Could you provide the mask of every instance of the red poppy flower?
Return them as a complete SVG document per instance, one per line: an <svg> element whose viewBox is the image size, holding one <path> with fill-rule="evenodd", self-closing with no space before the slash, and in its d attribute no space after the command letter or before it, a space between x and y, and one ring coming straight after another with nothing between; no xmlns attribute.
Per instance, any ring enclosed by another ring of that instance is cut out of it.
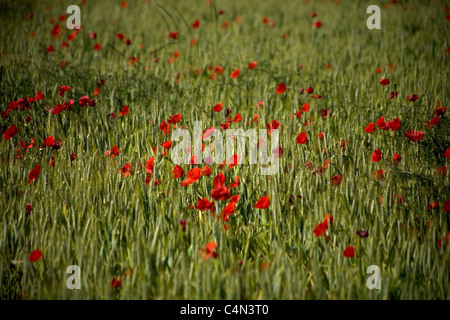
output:
<svg viewBox="0 0 450 320"><path fill-rule="evenodd" d="M51 35L55 37L59 38L61 25L59 23L55 25L51 31Z"/></svg>
<svg viewBox="0 0 450 320"><path fill-rule="evenodd" d="M341 178L342 180L341 176L337 175L331 178L331 184L335 186L340 185L341 183Z"/></svg>
<svg viewBox="0 0 450 320"><path fill-rule="evenodd" d="M178 31L174 31L170 33L168 37L172 39L175 39L175 41L178 37Z"/></svg>
<svg viewBox="0 0 450 320"><path fill-rule="evenodd" d="M202 198L198 200L196 205L195 206L196 209L199 210L211 210L212 214L214 214L215 210L215 205L214 201L210 202L207 198Z"/></svg>
<svg viewBox="0 0 450 320"><path fill-rule="evenodd" d="M106 81L105 79L101 79L98 83L98 87L101 87L105 85Z"/></svg>
<svg viewBox="0 0 450 320"><path fill-rule="evenodd" d="M283 83L279 83L276 89L276 94L280 94L284 92L285 92L286 88L286 85Z"/></svg>
<svg viewBox="0 0 450 320"><path fill-rule="evenodd" d="M278 129L279 125L280 125L278 121L276 119L274 120L268 124L266 126L269 131L268 132L269 136L272 132L272 131Z"/></svg>
<svg viewBox="0 0 450 320"><path fill-rule="evenodd" d="M220 104L216 104L213 108L213 111L218 112L220 112L221 111L223 107L222 106L222 102L218 103Z"/></svg>
<svg viewBox="0 0 450 320"><path fill-rule="evenodd" d="M49 160L49 165L50 167L54 167L55 165L55 160L54 155L52 155L50 161Z"/></svg>
<svg viewBox="0 0 450 320"><path fill-rule="evenodd" d="M390 84L390 83L389 79L381 79L380 82L381 85L385 86L389 84Z"/></svg>
<svg viewBox="0 0 450 320"><path fill-rule="evenodd" d="M414 142L417 142L423 139L424 135L424 132L422 131L416 131L412 129L405 133L405 136L410 140Z"/></svg>
<svg viewBox="0 0 450 320"><path fill-rule="evenodd" d="M228 185L229 188L232 189L238 186L240 186L239 177L240 176L236 176L234 182L235 180L235 182Z"/></svg>
<svg viewBox="0 0 450 320"><path fill-rule="evenodd" d="M170 127L168 123L164 121L162 121L159 127L159 129L164 133L162 134L166 135L170 134Z"/></svg>
<svg viewBox="0 0 450 320"><path fill-rule="evenodd" d="M40 249L37 249L33 251L32 252L30 255L28 260L31 262L36 262L40 260L42 256L42 253Z"/></svg>
<svg viewBox="0 0 450 320"><path fill-rule="evenodd" d="M59 87L58 88L59 92L59 96L63 97L65 93L66 92L70 90L72 88L68 86L61 86Z"/></svg>
<svg viewBox="0 0 450 320"><path fill-rule="evenodd" d="M101 43L96 43L98 44L94 45L93 49L97 51L99 51L101 48Z"/></svg>
<svg viewBox="0 0 450 320"><path fill-rule="evenodd" d="M73 152L70 156L70 159L72 163L76 158L78 156L74 153Z"/></svg>
<svg viewBox="0 0 450 320"><path fill-rule="evenodd" d="M145 172L150 173L148 174L153 173L154 167L154 162L155 158L153 157L151 157L146 164L145 168Z"/></svg>
<svg viewBox="0 0 450 320"><path fill-rule="evenodd" d="M116 289L120 287L122 283L122 282L121 278L117 277L118 278L114 278L111 282L111 287Z"/></svg>
<svg viewBox="0 0 450 320"><path fill-rule="evenodd" d="M228 220L229 215L233 214L235 212L236 206L236 202L230 202L223 208L221 214L219 218L225 222L229 221Z"/></svg>
<svg viewBox="0 0 450 320"><path fill-rule="evenodd" d="M128 163L123 166L125 167L120 168L118 171L118 173L121 173L122 177L126 177L132 175L133 175L133 173L130 169L131 167L130 163Z"/></svg>
<svg viewBox="0 0 450 320"><path fill-rule="evenodd" d="M105 154L108 156L112 156L110 157L115 158L115 156L119 156L120 152L120 151L117 146L118 145L114 145L112 149L107 150Z"/></svg>
<svg viewBox="0 0 450 320"><path fill-rule="evenodd" d="M375 129L375 127L373 123L374 122L370 122L365 128L364 131L368 133L373 133Z"/></svg>
<svg viewBox="0 0 450 320"><path fill-rule="evenodd" d="M184 219L180 219L179 222L182 227L182 231L184 232L186 231L186 227L187 221Z"/></svg>
<svg viewBox="0 0 450 320"><path fill-rule="evenodd" d="M98 87L94 89L93 95L96 96L94 95L99 95L100 94L100 90Z"/></svg>
<svg viewBox="0 0 450 320"><path fill-rule="evenodd" d="M86 95L84 96L79 98L79 105L82 106L95 106L95 100L90 100L88 96Z"/></svg>
<svg viewBox="0 0 450 320"><path fill-rule="evenodd" d="M398 96L398 92L393 91L393 92L390 93L390 95L389 100L390 100L397 97Z"/></svg>
<svg viewBox="0 0 450 320"><path fill-rule="evenodd" d="M29 216L32 210L33 209L31 204L27 203L26 206L26 216Z"/></svg>
<svg viewBox="0 0 450 320"><path fill-rule="evenodd" d="M230 78L237 78L240 74L240 69L237 69L235 70L231 73Z"/></svg>
<svg viewBox="0 0 450 320"><path fill-rule="evenodd" d="M52 136L50 136L46 138L41 146L41 149L47 147L51 147L55 150L59 149L61 148L62 140L54 140L56 139Z"/></svg>
<svg viewBox="0 0 450 320"><path fill-rule="evenodd" d="M172 172L173 178L177 179L181 177L184 173L184 171L179 165L175 165L172 170Z"/></svg>
<svg viewBox="0 0 450 320"><path fill-rule="evenodd" d="M214 178L213 182L214 188L216 188L224 184L225 182L225 177L223 173L221 172Z"/></svg>
<svg viewBox="0 0 450 320"><path fill-rule="evenodd" d="M18 133L18 130L15 124L13 124L13 125L6 129L3 133L3 138L4 140L8 140L13 137Z"/></svg>
<svg viewBox="0 0 450 320"><path fill-rule="evenodd" d="M449 149L448 147L444 153L444 157L446 158L449 158L450 156L450 146Z"/></svg>
<svg viewBox="0 0 450 320"><path fill-rule="evenodd" d="M328 223L320 222L315 228L313 231L315 237L318 237L326 234L326 230L328 225L326 224Z"/></svg>
<svg viewBox="0 0 450 320"><path fill-rule="evenodd" d="M196 20L192 25L192 28L198 28L200 25L200 20Z"/></svg>
<svg viewBox="0 0 450 320"><path fill-rule="evenodd" d="M328 220L331 223L333 223L333 218L331 214L326 214L326 215L323 220L323 224L324 222L328 228Z"/></svg>
<svg viewBox="0 0 450 320"><path fill-rule="evenodd" d="M380 149L376 149L375 151L374 149L371 159L372 162L377 162L381 160L382 158L382 151Z"/></svg>
<svg viewBox="0 0 450 320"><path fill-rule="evenodd" d="M314 91L313 87L309 87L304 91L309 94L315 93L314 92Z"/></svg>
<svg viewBox="0 0 450 320"><path fill-rule="evenodd" d="M179 122L180 120L181 122L181 113L177 113L179 114L176 114L170 117L168 121L167 120L168 124L175 124Z"/></svg>
<svg viewBox="0 0 450 320"><path fill-rule="evenodd" d="M434 110L433 109L433 114L440 116L444 115L446 113L447 109L448 108L442 107L440 107L438 108Z"/></svg>
<svg viewBox="0 0 450 320"><path fill-rule="evenodd" d="M445 165L442 166L437 168L435 174L436 176L441 175L445 177L447 174L447 169Z"/></svg>
<svg viewBox="0 0 450 320"><path fill-rule="evenodd" d="M318 21L316 21L315 23L314 21L313 27L316 28L320 28L322 26L322 22Z"/></svg>
<svg viewBox="0 0 450 320"><path fill-rule="evenodd" d="M359 229L356 233L362 238L364 238L368 237L369 233L368 231L360 230Z"/></svg>
<svg viewBox="0 0 450 320"><path fill-rule="evenodd" d="M450 198L448 198L445 202L443 206L444 212L450 212Z"/></svg>
<svg viewBox="0 0 450 320"><path fill-rule="evenodd" d="M270 205L270 201L269 196L263 196L254 204L254 208L261 209L266 209Z"/></svg>
<svg viewBox="0 0 450 320"><path fill-rule="evenodd" d="M439 208L439 206L437 202L432 202L434 203L429 203L428 206L428 210L435 210Z"/></svg>
<svg viewBox="0 0 450 320"><path fill-rule="evenodd" d="M227 163L229 164L228 169L230 170L234 167L238 165L239 163L240 157L241 159L240 155L235 154L233 155L228 159Z"/></svg>
<svg viewBox="0 0 450 320"><path fill-rule="evenodd" d="M77 33L77 31L73 31L75 32L70 33L67 38L69 40L67 41L72 41L74 40ZM65 43L63 40L63 44ZM64 45L63 46L64 48Z"/></svg>
<svg viewBox="0 0 450 320"><path fill-rule="evenodd" d="M393 158L392 156L391 162L393 165L397 165L401 160L401 156L396 153L394 153Z"/></svg>
<svg viewBox="0 0 450 320"><path fill-rule="evenodd" d="M193 155L190 160L189 164L191 165L195 165L198 164L198 157L197 155Z"/></svg>
<svg viewBox="0 0 450 320"><path fill-rule="evenodd" d="M401 123L398 117L396 118L390 123L390 127L391 131L395 131L401 128Z"/></svg>
<svg viewBox="0 0 450 320"><path fill-rule="evenodd" d="M166 141L162 143L161 144L162 147L167 150L172 146L172 142L173 141L169 140L167 141Z"/></svg>
<svg viewBox="0 0 450 320"><path fill-rule="evenodd" d="M232 121L233 122L240 122L242 119L240 113L238 113L238 115L237 113Z"/></svg>
<svg viewBox="0 0 450 320"><path fill-rule="evenodd" d="M187 176L187 178L189 178L194 182L198 180L202 174L201 169L197 167L188 171Z"/></svg>
<svg viewBox="0 0 450 320"><path fill-rule="evenodd" d="M39 176L40 172L40 165L36 165L30 172L28 175L28 179L27 183L30 183Z"/></svg>
<svg viewBox="0 0 450 320"><path fill-rule="evenodd" d="M257 61L254 61L248 65L248 69L254 69L257 65Z"/></svg>
<svg viewBox="0 0 450 320"><path fill-rule="evenodd" d="M376 126L380 127L384 127L385 125L385 117L383 116L381 117L377 120L375 124L376 124Z"/></svg>
<svg viewBox="0 0 450 320"><path fill-rule="evenodd" d="M374 177L374 178L378 179L382 179L384 175L385 171L386 170L380 170L382 169L374 171L373 175Z"/></svg>
<svg viewBox="0 0 450 320"><path fill-rule="evenodd" d="M134 56L132 56L128 58L128 64L131 65L136 65L138 61L138 58Z"/></svg>
<svg viewBox="0 0 450 320"><path fill-rule="evenodd" d="M348 246L343 252L343 256L347 258L353 258L355 253L354 248L353 246Z"/></svg>
<svg viewBox="0 0 450 320"><path fill-rule="evenodd" d="M81 97L80 97L78 102L80 106L87 106L89 104L90 100L88 96L86 95Z"/></svg>
<svg viewBox="0 0 450 320"><path fill-rule="evenodd" d="M216 242L212 241L213 242L208 242L205 248L206 249L200 249L201 253L205 254L204 255L204 259L206 260L210 258L210 257L217 258L218 256L218 255L215 250L216 246L217 246Z"/></svg>
<svg viewBox="0 0 450 320"><path fill-rule="evenodd" d="M194 181L190 178L187 178L183 180L180 184L181 186L186 187L190 185L192 183L196 181Z"/></svg>
<svg viewBox="0 0 450 320"><path fill-rule="evenodd" d="M230 197L230 193L228 189L223 185L217 185L219 186L215 186L211 193L212 198L216 200L216 201L221 200L226 200Z"/></svg>
<svg viewBox="0 0 450 320"><path fill-rule="evenodd" d="M296 144L306 144L307 142L307 136L306 132L302 132L297 136L296 140Z"/></svg>
<svg viewBox="0 0 450 320"><path fill-rule="evenodd" d="M310 109L310 105L308 103L304 103L302 106L302 111L304 112L308 112Z"/></svg>
<svg viewBox="0 0 450 320"><path fill-rule="evenodd" d="M428 128L433 128L435 124L436 125L439 124L439 117L437 116L435 116L432 120L425 122L425 126L430 127Z"/></svg>
<svg viewBox="0 0 450 320"><path fill-rule="evenodd" d="M125 105L121 110L119 114L119 116L124 116L128 114L129 113L129 109L128 105Z"/></svg>
<svg viewBox="0 0 450 320"><path fill-rule="evenodd" d="M407 98L409 101L414 102L418 99L418 98L417 94L412 94L414 95L410 96L408 94Z"/></svg>
<svg viewBox="0 0 450 320"><path fill-rule="evenodd" d="M279 146L272 151L273 158L279 158L283 155L284 151L282 147L280 146Z"/></svg>
<svg viewBox="0 0 450 320"><path fill-rule="evenodd" d="M318 237L326 234L326 230L328 227L328 222L329 220L331 224L333 221L333 217L330 215L332 214L327 214L324 218L322 222L317 225L313 232L315 235L315 237Z"/></svg>

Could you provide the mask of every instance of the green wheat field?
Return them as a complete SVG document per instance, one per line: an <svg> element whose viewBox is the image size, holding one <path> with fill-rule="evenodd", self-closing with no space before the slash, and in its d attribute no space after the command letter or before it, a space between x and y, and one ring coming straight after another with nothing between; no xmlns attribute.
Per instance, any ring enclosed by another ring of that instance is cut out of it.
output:
<svg viewBox="0 0 450 320"><path fill-rule="evenodd" d="M363 1L341 0L256 1L194 0L62 1L0 0L0 299L288 299L450 299L450 217L449 158L450 30L449 1ZM194 121L202 121L203 130L213 127L225 135L226 129L278 129L280 146L270 145L270 136L257 147L279 157L279 171L273 175L260 175L263 164L249 164L248 152L239 165L196 163L175 165L170 152L179 142L172 140L172 133L181 127L193 134ZM69 30L66 23L72 14L66 8L72 4L80 7L81 30ZM380 6L381 29L368 29L368 5ZM80 289L69 290L67 267L78 265ZM369 289L367 267L379 266L380 289Z"/></svg>

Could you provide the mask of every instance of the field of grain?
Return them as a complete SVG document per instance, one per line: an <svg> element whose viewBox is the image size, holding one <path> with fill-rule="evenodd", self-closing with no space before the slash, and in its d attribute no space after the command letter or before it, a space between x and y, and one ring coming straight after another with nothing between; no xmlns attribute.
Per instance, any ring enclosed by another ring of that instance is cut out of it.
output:
<svg viewBox="0 0 450 320"><path fill-rule="evenodd" d="M261 1L192 0L62 1L0 0L0 60L0 299L450 299L450 245L449 130L450 20L449 1L353 1L349 0ZM203 130L213 127L224 134L228 129L278 129L280 146L270 145L270 136L257 146L279 157L279 171L272 175L261 175L262 163L250 164L247 155L243 164L174 164L171 152L178 142L172 141L172 132L183 127L193 134L194 121L201 121ZM381 10L381 29L367 29L367 6L378 5ZM69 5L80 6L81 30L67 29ZM80 289L69 290L67 268L73 264L80 268ZM368 266L380 267L380 289L368 289Z"/></svg>

